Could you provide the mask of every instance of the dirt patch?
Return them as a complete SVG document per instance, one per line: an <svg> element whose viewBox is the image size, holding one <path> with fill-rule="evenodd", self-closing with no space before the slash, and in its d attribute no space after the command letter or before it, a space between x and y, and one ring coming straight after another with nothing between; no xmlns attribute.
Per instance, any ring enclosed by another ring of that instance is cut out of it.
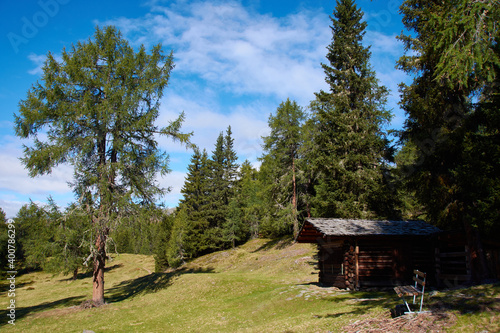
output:
<svg viewBox="0 0 500 333"><path fill-rule="evenodd" d="M88 309L93 308L98 306L91 300L87 300L83 301L80 305L80 308L83 309Z"/></svg>
<svg viewBox="0 0 500 333"><path fill-rule="evenodd" d="M78 312L82 310L83 309L79 306L72 306L70 307L54 309L53 309L30 315L34 318L60 318L70 314Z"/></svg>
<svg viewBox="0 0 500 333"><path fill-rule="evenodd" d="M390 333L405 332L419 333L428 332L442 332L447 328L453 326L456 321L456 316L452 313L441 311L435 311L417 314L409 314L392 319L390 314L380 316L372 318L368 318L360 319L344 327L342 331L351 333L356 332L364 332L368 333L383 332L392 332Z"/></svg>

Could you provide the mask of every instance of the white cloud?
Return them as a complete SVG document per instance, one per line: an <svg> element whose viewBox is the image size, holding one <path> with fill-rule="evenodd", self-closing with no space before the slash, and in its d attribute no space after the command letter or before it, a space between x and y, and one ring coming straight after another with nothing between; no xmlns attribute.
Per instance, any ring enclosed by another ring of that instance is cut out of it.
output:
<svg viewBox="0 0 500 333"><path fill-rule="evenodd" d="M28 58L36 67L28 71L29 74L39 76L43 74L43 67L47 58L47 56L43 54L39 55L34 53L28 54ZM53 53L52 55L57 62L61 63L63 60L62 55Z"/></svg>
<svg viewBox="0 0 500 333"><path fill-rule="evenodd" d="M157 124L164 126L174 119L184 110L187 117L182 128L182 132L193 132L192 142L202 149L206 149L209 154L213 151L216 140L220 133L225 132L230 125L235 148L241 160L248 159L254 162L261 153L261 137L269 133L267 118L271 112L276 110L277 105L254 102L248 105L233 107L229 113L223 113L214 105L203 105L195 101L186 99L181 96L171 93L163 100L161 112ZM183 146L174 142L169 138L163 137L158 139L161 148L171 154L192 154Z"/></svg>
<svg viewBox="0 0 500 333"><path fill-rule="evenodd" d="M29 74L34 75L41 75L43 72L42 68L44 63L46 59L46 56L44 55L39 55L32 53L28 55L28 59L36 66L34 69L28 71Z"/></svg>
<svg viewBox="0 0 500 333"><path fill-rule="evenodd" d="M57 166L50 175L41 176L34 178L30 178L27 171L19 159L23 155L19 142L13 143L14 138L5 136L1 138L9 142L4 144L0 153L0 159L3 163L0 163L0 186L2 190L13 191L23 194L37 194L64 193L70 190L67 183L71 179L73 174L71 167L65 165Z"/></svg>
<svg viewBox="0 0 500 333"><path fill-rule="evenodd" d="M364 44L371 45L371 52L379 55L383 54L387 55L391 55L393 58L397 58L402 55L404 51L404 47L401 41L397 40L395 34L389 35L385 34L381 32L368 30L365 35ZM395 63L391 66L394 67Z"/></svg>
<svg viewBox="0 0 500 333"><path fill-rule="evenodd" d="M136 19L122 18L104 23L116 25L136 45L139 41L150 45L161 41L165 48L173 48L176 61L176 71L188 75L194 75L220 90L229 91L235 94L262 94L266 96L273 96L283 100L289 97L296 100L301 104L307 104L312 98L314 92L324 87L324 78L320 63L325 54L325 48L331 37L328 27L328 16L321 12L304 11L281 19L255 13L250 13L237 2L214 3L195 2L183 5L182 10L175 4L168 7L155 7L154 11L142 18Z"/></svg>
<svg viewBox="0 0 500 333"><path fill-rule="evenodd" d="M14 217L22 205L29 203L30 198L35 202L42 202L50 196L57 197L60 204L69 202L73 195L67 183L71 178L73 173L71 167L63 165L55 168L51 174L34 178L29 177L28 171L24 167L19 158L23 155L21 147L21 142L16 138L9 136L1 136L0 141L2 144L2 149L0 152L0 184L0 207L6 211L8 217Z"/></svg>
<svg viewBox="0 0 500 333"><path fill-rule="evenodd" d="M16 200L0 198L0 208L2 208L3 209L5 213L7 218L12 218L16 216L19 209L27 202L23 202L18 200Z"/></svg>
<svg viewBox="0 0 500 333"><path fill-rule="evenodd" d="M160 186L164 188L171 188L171 191L164 196L161 201L165 203L169 207L171 208L176 206L178 202L182 197L181 190L184 184L186 173L177 171L172 171L172 172L163 177L158 179Z"/></svg>
<svg viewBox="0 0 500 333"><path fill-rule="evenodd" d="M138 18L120 18L96 24L115 24L134 47L142 43L149 47L161 41L166 51L173 49L176 67L173 72L162 103L158 125L165 126L182 112L186 112L186 120L182 128L183 132L194 132L192 142L212 153L217 136L230 125L232 129L235 149L241 160L248 159L258 167L257 158L262 154L261 137L269 133L267 122L269 114L275 111L280 102L288 98L297 101L299 105L307 106L314 97L314 92L327 88L320 62L326 62L326 47L331 41L330 19L322 9L315 11L302 10L280 18L264 15L243 7L240 2L230 0L211 2L149 0L150 13ZM22 154L20 148L11 143L2 147L0 171L0 183L3 190L14 191L28 195L54 192L71 194L65 182L71 179L73 174L70 166L58 167L51 176L31 179L17 158ZM393 34L386 34L383 29L373 29L366 32L364 45L371 45L372 57L371 62L382 84L392 90L388 108L393 108L396 116L392 123L393 127L401 127L404 116L397 106L399 98L397 85L405 79L405 75L394 68L394 61L404 52L402 47ZM170 205L175 204L179 199L187 165L192 152L169 138L158 138L160 147L171 155L171 165L175 166L174 171L159 181L165 186L173 186L172 192L163 199ZM40 76L45 55L30 54L29 58L36 67L28 73ZM388 17L372 14L376 21L387 25Z"/></svg>

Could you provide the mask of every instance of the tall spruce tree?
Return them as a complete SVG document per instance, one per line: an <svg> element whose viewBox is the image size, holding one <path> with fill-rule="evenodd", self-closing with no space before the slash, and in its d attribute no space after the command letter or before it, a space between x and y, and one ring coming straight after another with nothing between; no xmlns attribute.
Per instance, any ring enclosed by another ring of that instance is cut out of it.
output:
<svg viewBox="0 0 500 333"><path fill-rule="evenodd" d="M143 45L136 52L113 26L102 28L96 28L94 39L72 45L69 51L63 50L61 63L50 52L43 68L42 80L34 85L29 91L26 99L20 102L19 114L15 118L15 130L19 137L33 139L33 145L25 148L23 162L32 177L49 173L59 164L68 163L73 166L75 173L72 187L80 202L87 210L93 226L93 302L97 305L104 305L104 274L106 254L106 243L110 230L123 212L135 201L154 202L158 196L165 192L155 180L158 174L168 173L168 157L157 148L156 135L164 135L183 142L188 142L190 135L180 133L183 115L168 126L160 128L154 123L159 114L159 102L167 85L173 65L172 55L164 55L160 45L153 46L149 55ZM39 137L40 132L48 135Z"/></svg>
<svg viewBox="0 0 500 333"><path fill-rule="evenodd" d="M224 171L223 176L225 190L224 197L224 201L227 206L233 196L234 198L235 190L235 184L237 180L238 176L238 170L239 166L237 162L238 157L234 148L234 140L232 137L232 133L231 126L228 126L226 133L224 137L224 158L223 167Z"/></svg>
<svg viewBox="0 0 500 333"><path fill-rule="evenodd" d="M444 229L465 231L472 254L473 279L479 281L489 276L481 243L481 237L489 237L500 229L500 221L498 217L498 205L500 201L500 141L499 90L500 54L498 45L500 9L497 1L468 1L464 0L449 2L419 1L404 1L401 10L406 28L413 31L412 35L400 35L401 39L411 54L401 57L398 63L400 69L415 75L412 85L401 85L402 97L401 105L408 116L402 136L403 141L414 147L416 156L408 182L424 206L431 222L439 225Z"/></svg>
<svg viewBox="0 0 500 333"><path fill-rule="evenodd" d="M376 194L383 183L383 175L384 161L390 151L383 127L390 119L390 112L385 109L387 90L384 86L380 86L369 62L371 54L368 47L361 45L367 24L362 21L363 13L352 0L339 0L331 18L332 42L328 47L327 64L322 64L330 92L320 91L311 105L313 116L312 122L314 126L313 137L316 149L309 154L309 165L313 168L317 178L312 210L313 216L346 217L354 217L361 218L377 216Z"/></svg>
<svg viewBox="0 0 500 333"><path fill-rule="evenodd" d="M281 230L286 230L286 226L291 223L294 236L298 234L299 229L298 212L298 164L300 148L303 142L302 127L305 121L305 114L301 107L294 101L287 100L281 103L277 109L276 115L270 115L268 122L271 132L268 136L263 137L264 142L263 146L264 154L261 159L263 174L267 179L266 193L267 201L270 205L266 210L269 214L275 215L268 220L280 225L285 226L285 228L277 228ZM282 220L275 220L279 215Z"/></svg>
<svg viewBox="0 0 500 333"><path fill-rule="evenodd" d="M222 225L224 224L227 213L226 191L224 177L225 152L224 143L224 134L221 132L216 141L215 148L209 161L210 172L208 181L209 183L210 190L207 196L207 200L208 204L205 212L209 226L204 232L204 237L206 238L209 245L209 251L213 251L221 248L223 243Z"/></svg>
<svg viewBox="0 0 500 333"><path fill-rule="evenodd" d="M208 165L208 155L204 149L202 153L199 148L195 148L189 164L186 178L183 186L181 190L183 197L181 201L181 205L186 206L186 211L191 215L196 218L202 214L206 204L207 198L207 194L209 190L208 185L209 170Z"/></svg>
<svg viewBox="0 0 500 333"><path fill-rule="evenodd" d="M206 237L208 238L213 250L222 249L225 243L224 238L224 226L228 217L229 211L229 203L234 194L238 168L236 152L234 150L234 142L232 135L231 127L228 125L225 136L222 131L217 139L211 159L209 161L210 170L209 185L210 191L208 196L208 204L205 212L209 224L209 228L206 232Z"/></svg>
<svg viewBox="0 0 500 333"><path fill-rule="evenodd" d="M179 208L185 210L187 214L187 218L191 224L190 235L186 239L191 239L195 242L192 245L194 257L212 248L211 241L205 231L209 228L208 216L210 212L209 207L212 189L210 183L211 173L208 156L205 150L201 151L196 147L194 153L188 166L188 172L183 186L181 192L183 195Z"/></svg>

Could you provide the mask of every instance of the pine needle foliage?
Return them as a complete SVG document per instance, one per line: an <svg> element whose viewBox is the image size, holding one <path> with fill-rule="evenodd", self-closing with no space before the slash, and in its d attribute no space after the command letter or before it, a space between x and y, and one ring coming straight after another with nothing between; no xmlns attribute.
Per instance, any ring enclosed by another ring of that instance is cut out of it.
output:
<svg viewBox="0 0 500 333"><path fill-rule="evenodd" d="M180 128L184 118L184 113L165 127L161 127L156 123L159 113L160 100L167 85L173 65L172 53L165 55L160 45L152 46L149 55L143 45L136 52L113 26L97 27L93 39L80 42L62 51L62 61L58 61L52 53L48 54L44 65L42 78L29 90L26 98L19 103L19 114L15 116L15 130L18 137L31 139L33 144L25 146L22 161L32 177L49 173L59 164L70 164L74 170L72 187L79 202L86 210L93 224L94 290L93 302L99 305L104 303L104 263L106 256L105 244L110 231L124 212L130 213L131 203L141 202L152 203L165 192L156 180L158 175L165 175L168 171L168 155L160 150L156 141L158 136L165 136L187 144L191 135L181 133Z"/></svg>

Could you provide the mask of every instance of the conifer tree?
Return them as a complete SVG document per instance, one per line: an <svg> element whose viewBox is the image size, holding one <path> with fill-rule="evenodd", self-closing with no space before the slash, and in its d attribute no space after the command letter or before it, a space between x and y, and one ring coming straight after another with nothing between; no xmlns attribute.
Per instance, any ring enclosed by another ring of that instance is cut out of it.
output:
<svg viewBox="0 0 500 333"><path fill-rule="evenodd" d="M59 164L68 163L72 165L75 172L72 186L79 201L87 211L93 226L93 303L98 306L104 304L104 274L106 254L106 243L110 230L133 202L153 203L164 191L155 180L158 174L163 175L168 172L168 156L157 147L156 136L163 135L186 143L191 135L179 133L184 114L164 128L154 124L159 114L159 102L167 85L173 65L172 54L166 56L159 45L154 46L149 55L143 45L136 52L113 26L97 28L93 40L84 41L72 46L69 51L63 50L61 63L50 52L43 68L42 80L31 87L26 99L20 102L19 115L15 115L15 130L18 137L33 139L33 145L25 148L23 162L32 177L49 173ZM39 137L40 132L48 135Z"/></svg>
<svg viewBox="0 0 500 333"><path fill-rule="evenodd" d="M16 259L14 258L9 258L8 254L8 242L9 236L8 227L6 223L7 221L6 215L3 209L0 206L0 265L0 278L4 278L5 272L9 271L9 259ZM11 260L15 268L15 261Z"/></svg>
<svg viewBox="0 0 500 333"><path fill-rule="evenodd" d="M163 214L162 218L156 226L155 231L154 253L155 265L155 272L159 273L163 271L169 267L168 260L168 246L172 232L172 228L174 223L175 214Z"/></svg>
<svg viewBox="0 0 500 333"><path fill-rule="evenodd" d="M405 26L413 34L399 36L411 54L401 57L398 63L399 68L409 73L416 74L411 85L402 85L402 108L408 113L401 139L409 146L415 148L415 162L412 166L412 172L408 174L408 183L424 206L430 221L444 229L464 231L467 237L472 259L473 278L477 283L489 275L481 242L481 237L489 237L500 229L497 207L500 201L500 176L499 98L500 50L498 46L500 9L497 1L468 1L438 2L423 0L404 1L401 9Z"/></svg>
<svg viewBox="0 0 500 333"><path fill-rule="evenodd" d="M382 169L389 150L383 127L390 119L390 114L385 108L387 89L380 85L369 63L371 54L368 47L363 46L362 42L367 23L362 21L363 13L352 0L339 0L331 18L332 41L328 47L327 64L322 64L330 90L317 93L316 98L311 104L313 115L315 150L310 152L308 159L309 165L313 168L317 178L312 210L312 216L345 217L353 217L362 218L376 216L376 202L375 193L382 184Z"/></svg>
<svg viewBox="0 0 500 333"><path fill-rule="evenodd" d="M56 227L54 237L53 252L52 257L46 260L44 269L50 272L65 273L63 274L72 273L74 281L77 277L80 269L88 270L88 267L84 267L85 260L91 252L86 245L84 238L91 228L91 223L88 214L75 204L71 204L56 220L55 218L58 214L57 208L53 204L51 218Z"/></svg>
<svg viewBox="0 0 500 333"><path fill-rule="evenodd" d="M231 244L232 248L235 248L237 243L244 240L246 233L245 226L242 219L242 211L239 203L237 198L232 198L228 205L228 215L223 225L224 240L228 243Z"/></svg>
<svg viewBox="0 0 500 333"><path fill-rule="evenodd" d="M255 238L259 237L259 228L263 207L263 203L259 194L261 191L261 184L258 177L258 171L252 167L251 163L247 159L242 163L239 174L240 174L237 184L238 199L240 203L242 212L242 220L248 231L250 237Z"/></svg>
<svg viewBox="0 0 500 333"><path fill-rule="evenodd" d="M222 226L224 223L227 215L226 188L226 183L224 179L225 152L224 143L224 134L221 132L216 141L215 148L209 161L210 172L209 175L209 192L207 195L207 208L205 212L207 220L209 224L204 233L211 250L216 250L222 248L223 244Z"/></svg>
<svg viewBox="0 0 500 333"><path fill-rule="evenodd" d="M208 155L204 149L202 153L198 148L195 148L189 164L186 178L183 186L181 190L183 197L180 204L185 207L189 214L196 218L202 216L204 210L206 205L207 198L207 194L209 190L208 185L208 179L210 175L208 167Z"/></svg>
<svg viewBox="0 0 500 333"><path fill-rule="evenodd" d="M262 167L263 173L266 177L266 196L270 205L267 211L276 215L268 221L272 221L278 216L282 216L282 221L276 220L275 222L285 227L291 222L293 233L296 236L299 230L298 213L298 164L300 148L303 142L302 127L305 120L305 114L300 106L294 101L287 100L281 103L277 109L276 115L270 115L268 122L271 132L269 136L263 137L264 142L263 146L264 154L262 158Z"/></svg>
<svg viewBox="0 0 500 333"><path fill-rule="evenodd" d="M23 261L25 266L29 269L43 269L48 258L52 257L54 253L54 249L53 245L55 240L55 236L57 232L57 221L61 216L60 212L49 205L40 206L30 200L30 203L22 206L15 217L17 227L16 229L17 259Z"/></svg>
<svg viewBox="0 0 500 333"><path fill-rule="evenodd" d="M236 152L234 150L234 142L232 135L231 127L229 126L226 131L225 136L222 131L217 139L211 159L209 161L210 170L209 183L209 192L207 196L207 200L208 204L205 212L209 227L206 231L205 235L213 250L224 248L224 226L227 220L229 212L228 208L230 200L234 195L235 186L237 179L237 172L238 168Z"/></svg>
<svg viewBox="0 0 500 333"><path fill-rule="evenodd" d="M174 221L169 242L167 248L167 258L169 266L174 268L178 267L184 263L185 261L193 256L192 245L193 243L188 240L189 235L191 230L191 226L185 209L180 209L176 215Z"/></svg>
<svg viewBox="0 0 500 333"><path fill-rule="evenodd" d="M237 180L238 176L238 170L239 166L237 162L238 157L234 149L234 140L232 137L231 125L227 127L226 133L224 137L224 159L223 166L224 170L223 177L225 188L224 201L227 206L234 195L235 189L235 184Z"/></svg>
<svg viewBox="0 0 500 333"><path fill-rule="evenodd" d="M193 255L196 256L201 253L203 253L212 248L211 240L208 237L206 231L209 227L208 217L210 213L209 206L211 198L211 194L212 188L210 184L211 173L208 156L204 149L202 153L198 148L195 148L188 167L188 172L183 186L181 192L183 195L179 208L185 210L188 216L187 217L191 224L189 239L193 239Z"/></svg>

